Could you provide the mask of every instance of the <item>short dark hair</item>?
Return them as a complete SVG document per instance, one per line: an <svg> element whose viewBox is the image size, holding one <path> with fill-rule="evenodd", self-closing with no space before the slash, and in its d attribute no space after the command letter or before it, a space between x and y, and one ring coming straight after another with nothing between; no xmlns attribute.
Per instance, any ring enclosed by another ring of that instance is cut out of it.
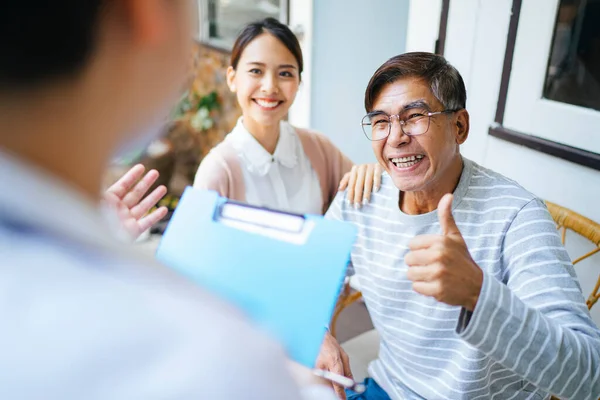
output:
<svg viewBox="0 0 600 400"><path fill-rule="evenodd" d="M95 48L102 7L112 0L0 0L0 90L15 90L35 87L58 79L71 78L81 71L88 61Z"/></svg>
<svg viewBox="0 0 600 400"><path fill-rule="evenodd" d="M385 85L392 83L400 79L411 77L423 79L429 86L433 94L445 109L456 110L465 108L467 96L464 82L459 72L442 56L425 52L410 52L390 58L374 73L367 87L365 94L365 108L367 112L372 112L374 103Z"/></svg>
<svg viewBox="0 0 600 400"><path fill-rule="evenodd" d="M303 57L301 48L297 38L288 26L278 21L277 19L269 17L262 20L248 24L243 28L237 37L231 55L230 66L236 70L242 54L246 47L257 37L264 33L269 33L279 40L292 54L295 58L298 64L299 72L299 76L303 71Z"/></svg>

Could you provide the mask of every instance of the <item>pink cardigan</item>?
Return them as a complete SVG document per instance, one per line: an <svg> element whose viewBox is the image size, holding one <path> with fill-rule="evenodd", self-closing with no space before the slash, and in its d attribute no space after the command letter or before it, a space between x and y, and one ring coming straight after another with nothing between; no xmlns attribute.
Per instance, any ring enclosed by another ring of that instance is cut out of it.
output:
<svg viewBox="0 0 600 400"><path fill-rule="evenodd" d="M299 128L294 128L302 144L303 149L318 177L322 193L323 204L322 211L326 212L336 195L339 184L345 173L349 172L353 164L327 137L316 132ZM195 179L194 186L217 191L221 196L242 202L246 201L244 179L236 150L227 142L222 142L213 149L202 162Z"/></svg>

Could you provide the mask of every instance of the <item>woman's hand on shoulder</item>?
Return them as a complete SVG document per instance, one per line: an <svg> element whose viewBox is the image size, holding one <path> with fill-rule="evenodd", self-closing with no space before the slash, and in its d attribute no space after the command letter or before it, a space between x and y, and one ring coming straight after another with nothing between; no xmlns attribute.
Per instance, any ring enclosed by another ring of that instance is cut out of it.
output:
<svg viewBox="0 0 600 400"><path fill-rule="evenodd" d="M382 167L378 162L374 164L368 164L354 165L350 172L346 173L342 179L339 186L338 191L342 191L347 189L347 194L346 199L349 204L353 204L354 208L359 208L364 204L369 203L372 193L378 191L381 185Z"/></svg>

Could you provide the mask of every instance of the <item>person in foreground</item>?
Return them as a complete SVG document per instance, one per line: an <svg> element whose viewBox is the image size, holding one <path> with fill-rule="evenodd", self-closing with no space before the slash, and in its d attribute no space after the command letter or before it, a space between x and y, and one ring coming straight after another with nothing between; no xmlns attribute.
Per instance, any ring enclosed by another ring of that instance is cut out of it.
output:
<svg viewBox="0 0 600 400"><path fill-rule="evenodd" d="M369 367L368 391L361 395L348 393L348 399L543 399L551 394L568 399L597 399L600 395L600 332L591 319L568 255L561 243L554 223L543 202L516 183L461 156L460 147L467 139L469 132L469 115L466 109L466 90L460 74L441 56L428 53L408 53L388 59L372 76L365 93L366 115L362 122L366 136L371 140L374 153L385 171L380 190L361 211L348 207L340 193L326 217L354 223L360 231L351 256L352 270L356 274L370 314L381 341L378 358ZM319 362L329 366L346 357L332 337L327 336Z"/></svg>
<svg viewBox="0 0 600 400"><path fill-rule="evenodd" d="M0 308L5 322L0 335L0 399L240 399L252 397L263 399L327 399L335 396L330 388L314 380L308 370L289 365L281 348L257 331L236 310L155 262L141 258L128 244L115 240L100 211L102 175L108 162L119 149L153 139L133 132L150 132L147 121L160 120L176 102L185 81L194 30L195 0L72 0L38 1L4 0L0 4L0 185L8 189L0 192ZM117 202L129 209L129 216L140 223L133 201L117 188ZM136 228L144 229L146 221Z"/></svg>

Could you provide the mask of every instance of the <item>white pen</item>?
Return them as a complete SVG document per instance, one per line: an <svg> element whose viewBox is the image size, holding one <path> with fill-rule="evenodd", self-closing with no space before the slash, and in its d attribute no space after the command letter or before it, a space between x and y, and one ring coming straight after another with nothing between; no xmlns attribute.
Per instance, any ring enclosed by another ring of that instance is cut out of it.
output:
<svg viewBox="0 0 600 400"><path fill-rule="evenodd" d="M363 393L366 389L364 384L356 382L352 379L329 371L318 369L313 369L313 373L317 376L350 390L354 391L354 392L359 394Z"/></svg>

